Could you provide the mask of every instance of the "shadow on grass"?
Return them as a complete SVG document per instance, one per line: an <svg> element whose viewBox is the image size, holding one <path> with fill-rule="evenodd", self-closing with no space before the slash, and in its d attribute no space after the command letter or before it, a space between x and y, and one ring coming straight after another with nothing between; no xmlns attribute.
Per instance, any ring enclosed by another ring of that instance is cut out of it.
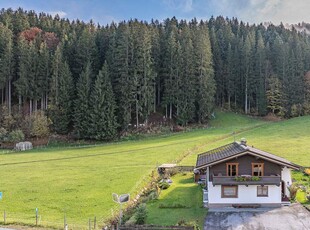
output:
<svg viewBox="0 0 310 230"><path fill-rule="evenodd" d="M179 180L179 184L194 184L194 177L189 177L191 178L187 178L181 179Z"/></svg>

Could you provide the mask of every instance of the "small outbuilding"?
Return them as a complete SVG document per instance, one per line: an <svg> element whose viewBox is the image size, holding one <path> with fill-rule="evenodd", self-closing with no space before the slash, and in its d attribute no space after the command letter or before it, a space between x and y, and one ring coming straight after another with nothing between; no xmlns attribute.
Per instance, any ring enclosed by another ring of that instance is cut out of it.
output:
<svg viewBox="0 0 310 230"><path fill-rule="evenodd" d="M175 168L177 165L172 163L167 163L163 164L159 166L158 167L158 172L160 175L164 175L167 171L168 170Z"/></svg>

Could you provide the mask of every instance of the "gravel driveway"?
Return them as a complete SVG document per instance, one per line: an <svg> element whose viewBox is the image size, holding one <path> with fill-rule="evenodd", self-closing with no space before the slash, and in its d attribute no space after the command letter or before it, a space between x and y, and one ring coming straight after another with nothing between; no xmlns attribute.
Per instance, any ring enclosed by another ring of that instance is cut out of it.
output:
<svg viewBox="0 0 310 230"><path fill-rule="evenodd" d="M204 228L206 230L296 230L310 230L310 212L308 211L299 204L291 204L293 205L274 209L265 209L251 210L243 211L237 208L236 211L231 211L231 209L218 209L210 210L206 218Z"/></svg>

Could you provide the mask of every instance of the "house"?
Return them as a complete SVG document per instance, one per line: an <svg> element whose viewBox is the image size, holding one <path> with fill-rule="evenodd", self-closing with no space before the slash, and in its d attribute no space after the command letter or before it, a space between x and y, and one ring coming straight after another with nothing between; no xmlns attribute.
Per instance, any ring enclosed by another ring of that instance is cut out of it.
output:
<svg viewBox="0 0 310 230"><path fill-rule="evenodd" d="M247 145L244 139L240 143L234 142L210 151L198 155L196 166L194 170L195 176L195 181L205 183L204 196L203 194L204 205L208 207L237 206L268 206L272 207L287 203L290 195L288 188L292 183L290 169L297 170L301 167L285 159Z"/></svg>

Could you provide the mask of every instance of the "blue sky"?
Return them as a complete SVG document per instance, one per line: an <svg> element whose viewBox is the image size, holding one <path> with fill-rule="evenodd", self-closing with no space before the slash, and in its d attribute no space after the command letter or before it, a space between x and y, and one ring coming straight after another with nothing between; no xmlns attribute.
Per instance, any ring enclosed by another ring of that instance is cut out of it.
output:
<svg viewBox="0 0 310 230"><path fill-rule="evenodd" d="M10 8L17 9L19 6L26 10L34 10L38 13L43 12L49 13L53 15L57 13L62 17L69 18L70 20L79 19L88 22L91 18L95 23L106 24L113 21L118 22L122 20L128 20L132 18L149 21L153 18L161 21L166 18L175 16L179 19L191 19L195 17L198 19L209 19L212 15L216 16L221 15L229 17L236 17L241 20L252 23L271 22L275 24L284 23L296 23L304 21L310 23L310 13L308 12L310 7L310 0L49 0L0 0L0 8Z"/></svg>

